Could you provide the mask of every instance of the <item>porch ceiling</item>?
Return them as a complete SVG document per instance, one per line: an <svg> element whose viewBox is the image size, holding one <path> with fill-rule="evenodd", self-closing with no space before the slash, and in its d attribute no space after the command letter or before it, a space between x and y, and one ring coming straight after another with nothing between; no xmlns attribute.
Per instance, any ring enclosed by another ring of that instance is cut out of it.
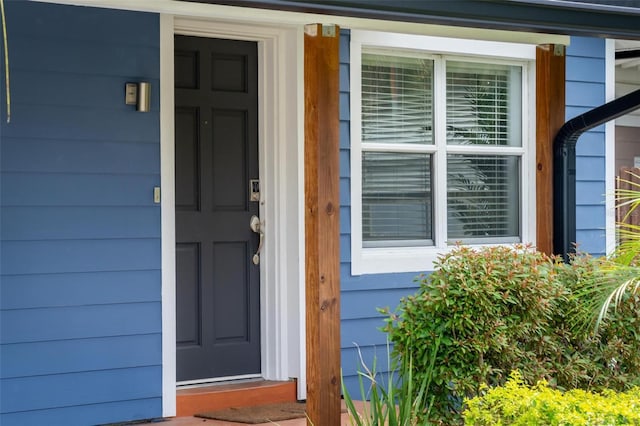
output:
<svg viewBox="0 0 640 426"><path fill-rule="evenodd" d="M188 0L192 2L227 5L357 17L423 23L519 31L538 32L618 38L640 39L640 28L638 21L640 14L640 2L624 0L605 1L583 0L575 1L553 0L472 0L444 1L379 0L375 2L368 0L332 0L322 1L294 0Z"/></svg>

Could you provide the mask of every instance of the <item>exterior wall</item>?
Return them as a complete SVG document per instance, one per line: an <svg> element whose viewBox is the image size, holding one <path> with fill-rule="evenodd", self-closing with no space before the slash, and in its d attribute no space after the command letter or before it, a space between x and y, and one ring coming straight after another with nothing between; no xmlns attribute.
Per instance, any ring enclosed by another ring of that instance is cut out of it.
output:
<svg viewBox="0 0 640 426"><path fill-rule="evenodd" d="M620 177L620 169L623 167L634 167L634 158L640 156L640 144L637 143L640 141L640 127L620 126L616 126L615 133L616 131L615 164L615 175ZM628 179L630 176L622 176L623 179Z"/></svg>
<svg viewBox="0 0 640 426"><path fill-rule="evenodd" d="M99 424L162 416L161 349L160 207L153 203L153 187L160 185L159 132L159 19L158 15L24 2L5 2L8 17L12 99L12 115L10 125L2 118L1 160L0 351L0 425ZM124 104L124 82L150 80L152 88L152 113L139 113Z"/></svg>
<svg viewBox="0 0 640 426"><path fill-rule="evenodd" d="M577 180L576 191L576 221L578 250L599 256L605 254L606 245L605 236L605 219L606 215L605 200L605 126L600 126L580 136L576 149ZM605 93L605 39L573 37L567 49L566 68L566 119L568 120L606 102Z"/></svg>
<svg viewBox="0 0 640 426"><path fill-rule="evenodd" d="M385 324L375 308L384 307L396 308L401 297L414 293L418 286L413 281L417 274L413 273L352 276L350 260L350 195L349 80L349 31L343 31L340 44L341 66L341 96L340 100L341 138L341 271L342 291L341 296L342 316L342 366L346 384L352 395L358 396L357 374L359 362L357 344L361 350L365 361L370 367L376 355L378 371L384 372L388 370L387 362L386 335L377 329ZM605 185L605 144L604 127L602 126L583 135L577 147L577 235L580 250L602 256L605 251L605 207L604 203ZM572 38L567 54L566 119L571 118L605 102L605 39Z"/></svg>
<svg viewBox="0 0 640 426"><path fill-rule="evenodd" d="M351 203L350 188L350 97L349 72L350 42L349 31L342 30L340 42L340 157L341 251L340 255L341 267L341 325L342 368L345 382L352 396L359 398L357 371L360 366L358 350L362 352L363 358L368 367L372 367L374 355L377 361L377 370L383 373L388 370L387 359L386 334L378 330L384 325L382 316L376 309L387 307L395 309L400 302L400 298L415 292L418 285L413 281L417 273L363 275L351 276L351 242L350 238L351 226L350 207Z"/></svg>

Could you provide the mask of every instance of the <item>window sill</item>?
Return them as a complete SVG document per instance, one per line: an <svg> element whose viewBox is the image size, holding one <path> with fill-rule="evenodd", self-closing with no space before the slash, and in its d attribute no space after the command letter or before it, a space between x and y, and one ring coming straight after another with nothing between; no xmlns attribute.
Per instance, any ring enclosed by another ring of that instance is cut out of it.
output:
<svg viewBox="0 0 640 426"><path fill-rule="evenodd" d="M392 247L388 248L365 248L353 253L351 269L352 275L410 272L420 272L431 271L434 269L433 264L439 255L446 252L451 248L447 247L438 248L434 247L405 247L403 248Z"/></svg>
<svg viewBox="0 0 640 426"><path fill-rule="evenodd" d="M456 247L448 245L443 247L402 247L380 248L364 248L360 250L356 250L352 251L351 274L355 276L369 274L418 272L426 272L435 270L434 263L440 255L444 255ZM483 247L505 245L511 246L514 244L478 244L469 246L478 248Z"/></svg>

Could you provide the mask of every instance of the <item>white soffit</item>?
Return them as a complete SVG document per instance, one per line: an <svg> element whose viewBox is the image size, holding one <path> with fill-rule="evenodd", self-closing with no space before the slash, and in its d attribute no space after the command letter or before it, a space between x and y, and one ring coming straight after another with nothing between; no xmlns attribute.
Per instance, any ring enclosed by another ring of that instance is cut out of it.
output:
<svg viewBox="0 0 640 426"><path fill-rule="evenodd" d="M359 18L329 15L325 15L219 5L171 0L33 0L41 2L62 4L159 13L190 17L256 25L287 25L296 26L313 23L335 24L347 29L357 29L459 38L467 39L534 44L569 44L570 36L549 34L447 26Z"/></svg>

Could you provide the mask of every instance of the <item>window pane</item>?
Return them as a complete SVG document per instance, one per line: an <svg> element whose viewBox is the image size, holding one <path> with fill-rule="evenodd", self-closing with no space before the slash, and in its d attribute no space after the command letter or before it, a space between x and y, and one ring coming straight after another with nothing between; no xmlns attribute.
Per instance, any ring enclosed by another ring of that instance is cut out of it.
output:
<svg viewBox="0 0 640 426"><path fill-rule="evenodd" d="M520 242L520 158L515 156L447 155L447 199L448 221L448 241L452 243L458 241L486 242Z"/></svg>
<svg viewBox="0 0 640 426"><path fill-rule="evenodd" d="M428 144L433 144L432 119L432 99L433 61L424 59L399 57L364 53L362 60L362 142Z"/></svg>
<svg viewBox="0 0 640 426"><path fill-rule="evenodd" d="M363 238L364 246L413 245L432 244L432 203L431 180L431 156L425 154L378 152L364 152L362 167L362 208Z"/></svg>
<svg viewBox="0 0 640 426"><path fill-rule="evenodd" d="M498 65L458 62L447 62L447 144L469 144L515 146L522 146L522 102L521 98L522 86L522 69L518 66Z"/></svg>

